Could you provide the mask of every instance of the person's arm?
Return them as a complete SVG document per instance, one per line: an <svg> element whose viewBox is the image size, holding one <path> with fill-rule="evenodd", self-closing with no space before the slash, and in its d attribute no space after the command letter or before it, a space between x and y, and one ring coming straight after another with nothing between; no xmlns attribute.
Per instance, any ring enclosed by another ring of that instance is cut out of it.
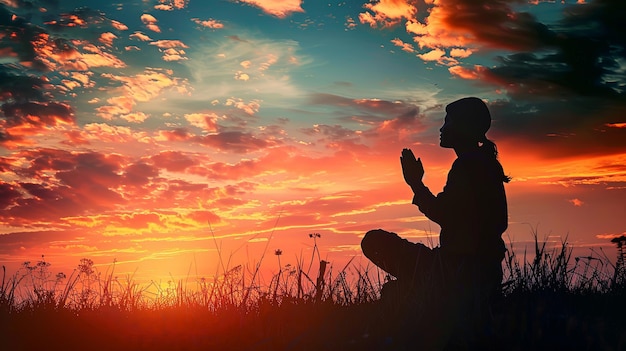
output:
<svg viewBox="0 0 626 351"><path fill-rule="evenodd" d="M436 196L421 182L421 183L411 187L413 191L414 195L412 200L412 204L416 205L418 208L426 217L440 225L444 222L445 208L445 201L446 195L443 191Z"/></svg>
<svg viewBox="0 0 626 351"><path fill-rule="evenodd" d="M442 203L446 202L439 197L446 197L442 192L438 196L434 196L430 190L424 185L422 180L424 173L424 171L421 159L416 159L413 153L410 149L403 149L401 159L400 157L404 179L413 191L414 195L412 203L418 206L421 212L425 214L430 219L439 224L443 221L443 208Z"/></svg>

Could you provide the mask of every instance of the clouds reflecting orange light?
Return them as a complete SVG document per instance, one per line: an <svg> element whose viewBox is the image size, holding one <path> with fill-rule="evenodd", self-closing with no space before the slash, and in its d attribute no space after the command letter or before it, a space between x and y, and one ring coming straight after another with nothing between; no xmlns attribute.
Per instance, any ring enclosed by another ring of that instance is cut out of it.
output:
<svg viewBox="0 0 626 351"><path fill-rule="evenodd" d="M59 270L70 271L84 256L93 259L99 269L109 269L115 260L116 272L151 280L214 275L221 260L252 267L267 253L280 248L284 264L312 256L312 232L322 235L315 241L326 260L341 267L352 258L363 264L358 242L368 229L384 228L416 241L437 244L438 227L411 205L411 190L403 183L399 162L401 148L410 147L425 163L427 184L434 193L442 189L455 153L438 146L438 135L447 103L466 95L480 96L488 103L494 120L488 136L497 143L505 172L514 178L507 186L510 214L509 237L523 244L536 226L554 239L566 235L580 253L592 247L612 245L606 239L624 233L623 200L626 190L626 162L624 84L624 45L606 13L618 13L619 5L597 0L584 5L553 3L524 4L507 1L430 0L424 1L388 0L330 4L299 1L226 1L210 6L200 1L134 1L117 4L96 0L87 8L72 0L52 6L45 2L0 1L0 122L0 263L11 269L44 256ZM605 22L594 31L586 31L583 24Z"/></svg>

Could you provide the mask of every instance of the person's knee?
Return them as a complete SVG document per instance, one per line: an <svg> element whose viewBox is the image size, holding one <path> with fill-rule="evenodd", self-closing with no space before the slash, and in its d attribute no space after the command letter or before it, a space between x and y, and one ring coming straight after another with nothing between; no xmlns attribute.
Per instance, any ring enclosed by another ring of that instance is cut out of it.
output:
<svg viewBox="0 0 626 351"><path fill-rule="evenodd" d="M388 233L381 229L375 229L367 232L363 238L361 242L361 248L364 254L367 256L380 245L381 238L386 234L388 235Z"/></svg>

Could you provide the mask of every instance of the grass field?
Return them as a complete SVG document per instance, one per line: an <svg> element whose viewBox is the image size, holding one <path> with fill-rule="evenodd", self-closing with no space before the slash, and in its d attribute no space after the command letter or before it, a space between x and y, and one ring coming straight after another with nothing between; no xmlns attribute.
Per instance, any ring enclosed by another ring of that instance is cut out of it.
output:
<svg viewBox="0 0 626 351"><path fill-rule="evenodd" d="M347 266L338 271L322 260L311 269L286 265L266 285L259 281L258 271L236 266L210 280L199 279L190 284L175 282L166 287L141 286L130 279L122 280L114 277L112 268L107 274L97 274L90 259L82 259L72 275L52 275L49 262L25 263L20 271L13 274L4 273L0 287L0 349L5 350L423 350L435 349L456 350L472 349L491 350L626 350L626 287L623 242L615 241L618 245L617 266L604 257L572 257L568 245L552 250L536 240L531 261L514 255L510 247L504 265L503 297L489 309L488 322L477 331L475 322L466 318L451 326L442 312L447 303L444 299L402 300L380 301L381 287L387 278L374 268Z"/></svg>

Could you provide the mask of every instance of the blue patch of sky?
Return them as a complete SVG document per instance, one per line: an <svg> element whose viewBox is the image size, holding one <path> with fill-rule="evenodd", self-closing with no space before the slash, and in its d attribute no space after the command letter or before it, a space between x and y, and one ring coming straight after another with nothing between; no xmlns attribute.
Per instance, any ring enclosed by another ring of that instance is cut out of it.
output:
<svg viewBox="0 0 626 351"><path fill-rule="evenodd" d="M565 11L572 6L589 6L584 4L578 4L573 0L563 2L542 1L537 4L525 3L522 2L514 5L511 7L517 12L527 12L533 15L537 21L547 25L555 24L558 20L562 19Z"/></svg>

